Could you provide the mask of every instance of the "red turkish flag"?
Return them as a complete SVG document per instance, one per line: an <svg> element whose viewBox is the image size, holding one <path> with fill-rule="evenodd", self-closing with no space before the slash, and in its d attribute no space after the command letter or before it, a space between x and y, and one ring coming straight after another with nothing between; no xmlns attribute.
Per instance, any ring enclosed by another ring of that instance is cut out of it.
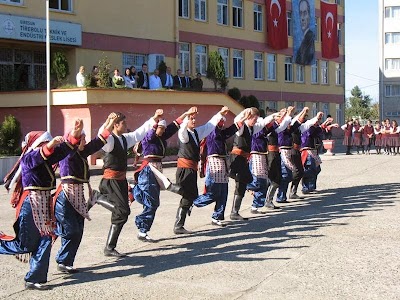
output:
<svg viewBox="0 0 400 300"><path fill-rule="evenodd" d="M267 34L267 44L272 48L278 50L288 48L288 38L287 25L286 4L286 0L266 0L266 12Z"/></svg>
<svg viewBox="0 0 400 300"><path fill-rule="evenodd" d="M337 4L327 3L322 1L320 2L321 12L321 31L322 53L322 57L327 59L331 59L339 57L339 49L337 31Z"/></svg>

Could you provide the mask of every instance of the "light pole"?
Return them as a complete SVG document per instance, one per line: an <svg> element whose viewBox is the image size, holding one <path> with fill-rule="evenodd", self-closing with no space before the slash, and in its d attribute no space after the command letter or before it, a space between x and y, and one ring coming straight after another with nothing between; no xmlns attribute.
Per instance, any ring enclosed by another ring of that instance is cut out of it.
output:
<svg viewBox="0 0 400 300"><path fill-rule="evenodd" d="M50 111L50 29L49 8L49 0L46 0L46 70L47 84L46 82L47 88L47 92L46 96L47 102L46 100L47 106L47 110L46 108L47 114L47 130L50 134L51 123L50 120L51 116Z"/></svg>

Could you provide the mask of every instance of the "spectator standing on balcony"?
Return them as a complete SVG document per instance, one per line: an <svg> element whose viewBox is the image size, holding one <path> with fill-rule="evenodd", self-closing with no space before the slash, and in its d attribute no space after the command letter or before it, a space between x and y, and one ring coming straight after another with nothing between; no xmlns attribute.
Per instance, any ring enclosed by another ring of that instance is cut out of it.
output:
<svg viewBox="0 0 400 300"><path fill-rule="evenodd" d="M197 73L196 78L192 80L192 89L195 91L202 91L203 89L203 82L201 78L201 73Z"/></svg>
<svg viewBox="0 0 400 300"><path fill-rule="evenodd" d="M145 89L149 89L149 79L148 68L147 64L143 63L142 66L142 70L138 72L138 76L137 87L140 88Z"/></svg>
<svg viewBox="0 0 400 300"><path fill-rule="evenodd" d="M84 66L80 66L79 71L76 76L77 87L84 87L85 81L85 75L84 77L85 68Z"/></svg>
<svg viewBox="0 0 400 300"><path fill-rule="evenodd" d="M162 84L161 80L159 76L159 70L157 69L155 69L153 74L149 77L149 86L150 90L155 90L160 89L162 88Z"/></svg>

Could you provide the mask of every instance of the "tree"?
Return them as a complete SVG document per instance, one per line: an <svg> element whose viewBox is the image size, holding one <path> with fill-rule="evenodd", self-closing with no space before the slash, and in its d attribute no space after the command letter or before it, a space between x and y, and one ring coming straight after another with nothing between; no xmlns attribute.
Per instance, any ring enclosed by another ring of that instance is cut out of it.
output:
<svg viewBox="0 0 400 300"><path fill-rule="evenodd" d="M254 107L258 109L260 108L260 105L258 99L253 95L249 95L248 98L249 104L250 106L248 107Z"/></svg>
<svg viewBox="0 0 400 300"><path fill-rule="evenodd" d="M57 86L61 86L63 82L67 77L69 74L69 66L68 61L64 53L62 52L56 52L53 57L52 66L52 73L56 76L57 80Z"/></svg>
<svg viewBox="0 0 400 300"><path fill-rule="evenodd" d="M20 147L20 141L22 136L20 123L13 115L9 115L5 117L4 121L1 126L0 131L0 154L7 155L14 155L19 153Z"/></svg>
<svg viewBox="0 0 400 300"><path fill-rule="evenodd" d="M352 96L348 98L346 102L346 106L345 115L346 119L350 119L354 117L359 117L362 119L376 119L379 117L376 117L377 111L374 111L373 105L371 104L372 100L369 95L362 96L362 92L358 86L356 86L352 89L351 94Z"/></svg>
<svg viewBox="0 0 400 300"><path fill-rule="evenodd" d="M111 65L108 61L108 57L103 55L99 61L98 66L98 86L103 88L107 88L111 87L110 77Z"/></svg>
<svg viewBox="0 0 400 300"><path fill-rule="evenodd" d="M217 91L218 89L218 85L222 82L225 87L227 86L225 74L224 62L220 54L216 51L212 51L209 56L207 72L206 78L210 80L214 83L214 90Z"/></svg>
<svg viewBox="0 0 400 300"><path fill-rule="evenodd" d="M158 66L159 72L159 74L163 74L166 73L167 66L165 62L163 61L161 61Z"/></svg>
<svg viewBox="0 0 400 300"><path fill-rule="evenodd" d="M235 87L228 90L228 96L229 96L233 99L237 101L239 101L241 97L241 93L239 89Z"/></svg>

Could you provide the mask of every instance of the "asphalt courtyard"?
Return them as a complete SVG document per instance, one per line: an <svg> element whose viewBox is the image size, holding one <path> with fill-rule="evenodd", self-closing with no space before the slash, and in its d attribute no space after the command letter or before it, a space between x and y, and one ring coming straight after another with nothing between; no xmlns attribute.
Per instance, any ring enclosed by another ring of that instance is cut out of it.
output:
<svg viewBox="0 0 400 300"><path fill-rule="evenodd" d="M322 171L318 179L318 192L300 200L281 205L281 209L264 215L250 215L251 196L247 193L242 205L241 214L250 217L249 221L233 222L228 219L232 202L234 183L230 180L228 203L226 214L227 227L219 228L210 224L213 207L195 208L185 225L193 234L177 236L173 234L172 229L179 200L179 196L165 191L161 192L161 202L150 235L157 243L149 244L137 240L134 218L142 209L137 203L132 203L131 215L120 236L117 249L128 254L127 258L117 259L103 257L103 250L110 223L110 213L101 207L95 206L91 211L92 222L87 220L83 240L78 252L74 267L81 269L78 274L66 275L58 273L54 259L61 242L56 241L53 247L48 278L49 291L34 291L24 290L24 277L29 265L21 263L11 256L0 255L0 298L9 299L233 299L400 299L400 185L399 180L400 156L356 155L348 156L339 153L335 156L322 156ZM0 190L0 229L11 235L14 213L4 188ZM173 167L164 169L164 173L174 181L176 171ZM97 187L101 176L92 176L92 186ZM202 190L202 179L198 190Z"/></svg>

